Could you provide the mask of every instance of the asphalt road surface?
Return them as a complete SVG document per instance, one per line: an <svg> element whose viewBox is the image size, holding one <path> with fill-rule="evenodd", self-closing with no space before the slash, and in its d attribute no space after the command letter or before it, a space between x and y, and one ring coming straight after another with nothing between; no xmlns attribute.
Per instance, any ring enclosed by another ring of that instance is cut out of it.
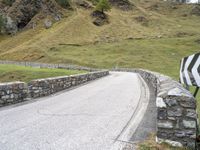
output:
<svg viewBox="0 0 200 150"><path fill-rule="evenodd" d="M0 109L0 150L107 150L134 149L134 141L130 141L131 138L136 130L144 115L149 102L149 91L147 85L138 74L121 72L112 72L109 76L91 82L71 90L65 91L61 93L16 106L6 107Z"/></svg>

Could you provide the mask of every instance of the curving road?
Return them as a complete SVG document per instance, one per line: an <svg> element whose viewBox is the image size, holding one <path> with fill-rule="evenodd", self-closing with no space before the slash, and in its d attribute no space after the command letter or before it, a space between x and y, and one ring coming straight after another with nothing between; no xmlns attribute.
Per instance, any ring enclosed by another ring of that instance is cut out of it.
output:
<svg viewBox="0 0 200 150"><path fill-rule="evenodd" d="M71 90L67 91L48 97L16 106L6 107L0 109L0 150L109 150L111 149L116 150L125 148L130 149L134 147L134 142L130 140L142 119L148 105L149 97L149 91L146 84L138 74L130 73L111 72L109 76L97 80Z"/></svg>

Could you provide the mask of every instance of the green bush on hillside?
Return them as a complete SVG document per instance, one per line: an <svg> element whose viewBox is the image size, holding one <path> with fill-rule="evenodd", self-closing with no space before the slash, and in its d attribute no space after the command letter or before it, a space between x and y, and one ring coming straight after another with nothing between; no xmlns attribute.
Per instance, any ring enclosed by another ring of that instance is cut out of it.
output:
<svg viewBox="0 0 200 150"><path fill-rule="evenodd" d="M96 8L96 10L101 11L103 14L105 10L106 11L107 11L111 9L111 6L108 0L100 0L97 5Z"/></svg>
<svg viewBox="0 0 200 150"><path fill-rule="evenodd" d="M96 5L99 1L100 0L88 0L92 2L92 4Z"/></svg>
<svg viewBox="0 0 200 150"><path fill-rule="evenodd" d="M0 13L0 32L1 34L4 27L4 19L2 15Z"/></svg>
<svg viewBox="0 0 200 150"><path fill-rule="evenodd" d="M13 6L11 5L16 1L14 0L4 0L2 1L5 5L9 6Z"/></svg>
<svg viewBox="0 0 200 150"><path fill-rule="evenodd" d="M70 6L70 1L68 0L56 0L57 3L64 8L66 8Z"/></svg>

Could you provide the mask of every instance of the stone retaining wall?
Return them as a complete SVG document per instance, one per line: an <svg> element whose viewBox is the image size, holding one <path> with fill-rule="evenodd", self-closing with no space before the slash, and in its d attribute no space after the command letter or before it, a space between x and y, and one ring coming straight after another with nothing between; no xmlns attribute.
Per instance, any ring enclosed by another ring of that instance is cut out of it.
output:
<svg viewBox="0 0 200 150"><path fill-rule="evenodd" d="M99 69L90 68L81 66L74 65L68 64L52 64L44 63L32 62L14 61L0 60L0 64L9 64L22 66L26 66L40 68L46 68L59 69L63 69L78 70L83 70L91 72L95 71L99 71Z"/></svg>
<svg viewBox="0 0 200 150"><path fill-rule="evenodd" d="M184 88L181 84L167 76L157 73L139 69L114 69L117 71L123 71L134 72L138 73L145 79L147 83L154 87L154 91L156 92L157 97L155 101L157 108L157 135L156 139L158 143L166 142L174 146L185 147L192 149L196 149L196 144L197 124L196 101L192 94Z"/></svg>
<svg viewBox="0 0 200 150"><path fill-rule="evenodd" d="M58 77L52 78L48 78L44 79L34 80L28 83L20 82L4 83L0 84L0 106L4 106L6 105L13 104L31 99L50 95L51 94L76 86L84 83L90 81L103 77L109 74L109 71L100 71L96 72L93 72L84 74L67 76Z"/></svg>
<svg viewBox="0 0 200 150"><path fill-rule="evenodd" d="M82 84L86 82L91 81L104 76L108 75L108 71L98 71L100 72L95 72L78 75L68 76L58 77L54 78L50 78L44 79L34 80L28 83L29 92L31 97L34 98L40 97L47 96L54 93L61 91L68 88Z"/></svg>
<svg viewBox="0 0 200 150"><path fill-rule="evenodd" d="M14 82L10 83L4 83L0 84L0 106L2 106L6 104L9 104L21 102L23 101L27 98L28 94L27 95L28 91L28 88L26 83L20 82Z"/></svg>

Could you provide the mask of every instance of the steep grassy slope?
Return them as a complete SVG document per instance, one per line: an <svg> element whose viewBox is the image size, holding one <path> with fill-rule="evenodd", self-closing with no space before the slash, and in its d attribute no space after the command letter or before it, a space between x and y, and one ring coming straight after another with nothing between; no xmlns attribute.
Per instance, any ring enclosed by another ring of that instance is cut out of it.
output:
<svg viewBox="0 0 200 150"><path fill-rule="evenodd" d="M24 31L12 37L0 37L0 59L19 60L35 61L57 63L69 63L87 66L104 68L119 67L131 67L145 68L165 73L174 77L178 77L179 60L184 56L199 51L200 47L198 40L200 40L200 16L191 15L190 13L194 6L194 5L177 4L166 2L162 2L158 0L133 0L134 8L130 11L124 11L114 8L109 12L108 12L110 23L101 27L98 27L93 24L91 16L92 9L84 9L78 8L70 12L66 12L66 16L68 16L61 21L56 23L53 27L47 30L40 26L33 30Z"/></svg>

